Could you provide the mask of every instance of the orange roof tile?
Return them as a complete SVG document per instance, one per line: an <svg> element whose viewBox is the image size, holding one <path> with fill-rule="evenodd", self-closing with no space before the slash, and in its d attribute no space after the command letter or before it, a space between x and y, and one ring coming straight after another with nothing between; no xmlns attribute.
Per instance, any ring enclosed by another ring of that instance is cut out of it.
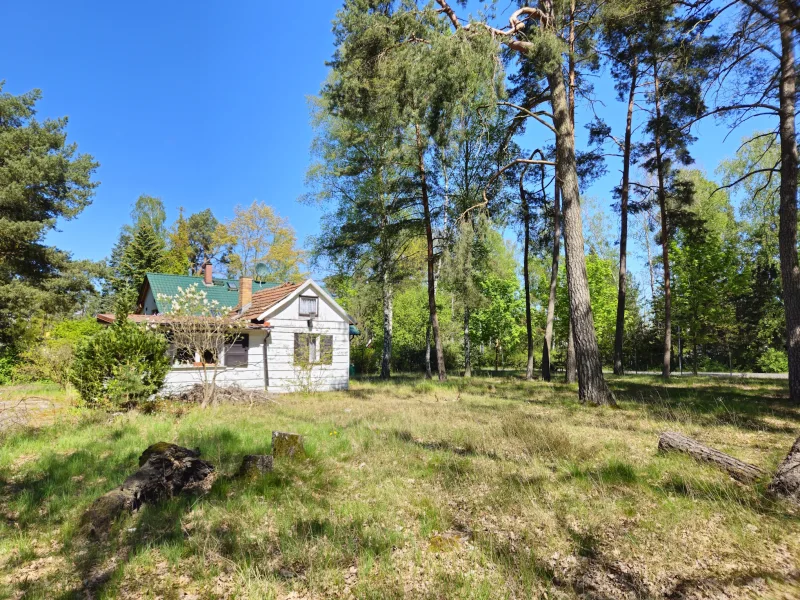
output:
<svg viewBox="0 0 800 600"><path fill-rule="evenodd" d="M170 325L170 317L166 314L154 314L150 315L134 314L129 314L128 319L133 322L140 323L147 323L163 325ZM108 313L100 313L96 315L96 320L102 323L110 324L115 321L115 315ZM245 329L267 329L271 326L268 321L257 325L248 323L242 324Z"/></svg>
<svg viewBox="0 0 800 600"><path fill-rule="evenodd" d="M249 306L245 307L245 311L239 316L240 306L237 306L229 315L248 320L254 319L261 315L264 311L273 306L287 297L300 287L302 283L295 284L295 283L288 282L276 287L265 289L253 293L251 302Z"/></svg>

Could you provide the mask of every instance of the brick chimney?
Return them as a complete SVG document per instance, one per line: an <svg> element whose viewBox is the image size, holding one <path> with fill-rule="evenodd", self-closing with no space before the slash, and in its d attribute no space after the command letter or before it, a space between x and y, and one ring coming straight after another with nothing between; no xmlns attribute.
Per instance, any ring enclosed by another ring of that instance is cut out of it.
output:
<svg viewBox="0 0 800 600"><path fill-rule="evenodd" d="M212 270L212 265L210 262L206 262L203 266L204 283L207 287L213 285Z"/></svg>
<svg viewBox="0 0 800 600"><path fill-rule="evenodd" d="M241 309L252 302L252 287L253 279L250 277L241 277L239 280L239 304Z"/></svg>

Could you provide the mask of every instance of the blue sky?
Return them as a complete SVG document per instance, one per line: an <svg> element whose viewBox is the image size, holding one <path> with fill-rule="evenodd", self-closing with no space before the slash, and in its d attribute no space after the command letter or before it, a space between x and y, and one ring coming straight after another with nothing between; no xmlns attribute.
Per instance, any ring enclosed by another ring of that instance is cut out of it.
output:
<svg viewBox="0 0 800 600"><path fill-rule="evenodd" d="M39 117L69 116L68 137L102 164L96 176L101 183L92 205L73 221L59 224L60 231L49 235L49 241L81 258L99 259L108 255L134 200L143 193L162 197L171 222L181 205L190 213L210 207L221 221L230 216L234 206L258 199L274 206L295 227L300 242L318 231L320 210L296 202L303 192L312 134L306 97L317 93L326 76L326 63L333 51L331 21L340 4L337 0L310 0L299 10L294 3L256 1L175 3L146 0L137 3L63 2L14 3L4 6L4 21L15 24L0 37L0 56L6 57L0 75L6 82L4 91L15 94L39 87L45 96L39 105ZM710 121L701 125L693 152L699 166L712 172L720 160L733 153L745 131L735 133L723 144L727 129ZM599 112L614 126L622 125L625 107L617 102L609 74L595 78ZM611 162L608 174L587 191L601 207L609 205L610 191L619 179L619 165ZM523 144L531 148L541 144L542 130L533 126ZM579 140L585 136L581 125L592 117L587 109L578 107ZM609 224L617 228L616 218L609 213Z"/></svg>

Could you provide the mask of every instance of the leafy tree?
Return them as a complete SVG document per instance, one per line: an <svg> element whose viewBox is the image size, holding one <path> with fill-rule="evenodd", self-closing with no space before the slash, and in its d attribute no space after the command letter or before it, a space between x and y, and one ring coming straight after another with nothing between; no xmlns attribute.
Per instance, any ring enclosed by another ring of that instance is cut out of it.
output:
<svg viewBox="0 0 800 600"><path fill-rule="evenodd" d="M691 343L693 350L693 367L696 374L698 367L698 346L720 340L729 351L737 326L735 299L739 293L738 286L742 284L739 276L738 243L738 230L727 194L720 192L714 193L716 186L705 178L699 171L683 171L677 175L682 179L691 182L695 191L693 204L688 209L697 217L694 221L678 228L671 243L674 262L675 320L684 332L684 338Z"/></svg>
<svg viewBox="0 0 800 600"><path fill-rule="evenodd" d="M494 45L489 35L482 36L480 49L464 35L450 35L431 6L420 8L410 3L398 2L373 3L362 0L350 0L338 14L336 23L337 49L332 65L338 77L331 95L342 114L358 116L382 114L386 119L386 130L397 136L399 146L404 153L405 191L416 199L425 237L430 321L435 344L439 379L446 378L444 348L439 329L438 308L436 300L436 275L439 250L434 242L434 232L444 216L442 197L436 194L436 155L448 139L458 114L482 104L494 93L496 64L488 47Z"/></svg>
<svg viewBox="0 0 800 600"><path fill-rule="evenodd" d="M612 361L616 322L617 283L615 277L614 263L611 259L602 257L594 250L590 250L586 257L587 276L589 283L591 302L598 342L603 360L607 363ZM556 332L559 339L567 341L569 333L568 328L569 322L568 293L565 277L560 278L557 297L556 322Z"/></svg>
<svg viewBox="0 0 800 600"><path fill-rule="evenodd" d="M797 79L797 5L787 0L770 0L764 1L740 0L724 6L724 10L717 11L717 18L733 12L732 25L724 29L717 55L717 66L712 74L717 96L725 99L705 115L724 115L735 127L756 115L773 117L775 139L780 145L779 161L750 170L731 185L757 175L780 175L778 217L778 232L781 279L788 354L790 396L794 403L800 402L800 264L797 251L797 206L798 160L796 123Z"/></svg>
<svg viewBox="0 0 800 600"><path fill-rule="evenodd" d="M642 34L640 60L648 66L653 82L651 90L646 95L649 106L645 130L648 138L639 145L638 153L645 158L642 167L656 178L656 184L651 190L659 209L661 229L658 240L662 248L661 264L663 271L663 315L664 337L662 376L669 377L671 372L672 340L672 303L670 251L670 240L685 205L691 201L692 188L690 183L677 177L673 164L686 165L693 163L688 147L695 139L686 127L693 117L705 110L701 89L707 74L708 54L713 51L713 45L703 44L697 33L703 33L706 23L676 14L675 7L669 3L655 3L645 11L641 20Z"/></svg>
<svg viewBox="0 0 800 600"><path fill-rule="evenodd" d="M188 220L184 216L184 209L180 206L178 217L170 229L167 233L167 243L168 247L164 262L164 272L172 274L186 274L192 270L192 247L190 241L190 232Z"/></svg>
<svg viewBox="0 0 800 600"><path fill-rule="evenodd" d="M777 136L769 132L757 132L746 138L733 158L722 162L717 172L723 176L723 183L738 199L742 239L739 251L742 261L742 277L748 282L736 300L736 314L739 330L737 355L741 365L748 371L755 363L760 370L760 358L764 353L785 352L786 342L786 328L781 286L779 247L779 234L780 174L772 171L780 161L780 151Z"/></svg>
<svg viewBox="0 0 800 600"><path fill-rule="evenodd" d="M393 338L393 304L395 288L408 277L413 268L412 250L420 225L414 210L416 199L402 188L406 175L402 167L402 153L397 134L397 124L376 97L365 106L356 109L345 102L342 90L347 78L346 69L344 73L334 71L334 79L326 85L316 107L315 124L318 133L314 143L314 154L317 160L309 170L308 179L315 189L306 199L334 206L323 218L321 234L314 239L314 256L331 261L340 272L356 272L364 274L369 282L377 284L381 291L382 330L381 377L385 379L390 376Z"/></svg>
<svg viewBox="0 0 800 600"><path fill-rule="evenodd" d="M492 230L489 235L492 251L489 260L491 267L484 272L478 283L479 288L486 301L483 306L473 311L471 315L471 331L475 341L486 345L494 350L495 371L499 368L500 353L508 353L514 350L522 341L525 330L525 303L519 281L512 249L506 246L498 232Z"/></svg>
<svg viewBox="0 0 800 600"><path fill-rule="evenodd" d="M206 209L200 212L192 214L188 219L189 243L191 250L189 257L193 272L199 274L202 270L203 265L214 261L223 265L228 263L231 249L224 226L217 220L210 209Z"/></svg>
<svg viewBox="0 0 800 600"><path fill-rule="evenodd" d="M277 283L289 281L298 281L307 275L300 270L305 258L305 253L296 247L296 234L286 218L280 217L271 206L255 200L249 207L234 206L234 217L224 225L225 238L232 250L229 255L228 272L229 276L234 278L243 276L256 277L256 264L265 263L269 275L260 278L265 281Z"/></svg>
<svg viewBox="0 0 800 600"><path fill-rule="evenodd" d="M0 226L0 345L21 345L29 332L30 324L45 313L58 308L69 310L75 306L75 294L83 295L94 291L88 279L77 276L77 270L70 267L70 254L44 243L46 232L55 228L59 219L73 219L90 203L97 183L92 181L92 176L98 165L90 155L78 153L76 144L67 142L67 118L36 120L36 106L41 96L39 89L17 96L2 91L3 85L0 81Z"/></svg>

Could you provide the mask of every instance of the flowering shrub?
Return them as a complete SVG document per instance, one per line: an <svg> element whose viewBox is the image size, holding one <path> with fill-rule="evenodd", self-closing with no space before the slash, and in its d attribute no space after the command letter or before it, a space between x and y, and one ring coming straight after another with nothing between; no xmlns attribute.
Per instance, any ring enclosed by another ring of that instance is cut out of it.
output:
<svg viewBox="0 0 800 600"><path fill-rule="evenodd" d="M174 296L159 294L158 298L161 303L170 307L165 314L176 356L181 355L199 361L197 372L198 382L202 387L203 393L202 407L216 402L216 380L220 369L217 364L226 346L232 342L236 324L219 306L216 300L208 300L206 291L199 288L197 284L193 284L186 288L178 287L178 293Z"/></svg>
<svg viewBox="0 0 800 600"><path fill-rule="evenodd" d="M197 284L191 284L188 288L177 287L178 293L174 296L163 294L158 294L157 299L162 303L166 304L170 307L167 313L172 316L179 317L189 316L208 317L221 317L218 300L208 300L206 291L199 288Z"/></svg>

